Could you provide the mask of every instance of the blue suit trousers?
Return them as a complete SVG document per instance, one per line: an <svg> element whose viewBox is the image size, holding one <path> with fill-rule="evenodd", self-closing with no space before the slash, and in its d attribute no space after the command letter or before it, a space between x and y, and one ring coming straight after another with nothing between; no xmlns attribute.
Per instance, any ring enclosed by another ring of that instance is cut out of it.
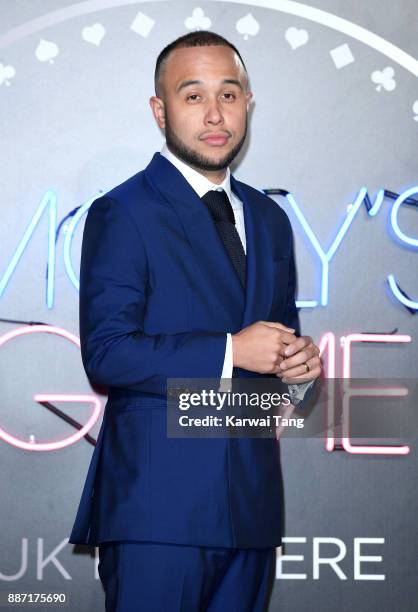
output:
<svg viewBox="0 0 418 612"><path fill-rule="evenodd" d="M267 610L275 575L276 548L221 548L134 541L118 541L99 544L99 575L105 591L105 612L261 612Z"/></svg>

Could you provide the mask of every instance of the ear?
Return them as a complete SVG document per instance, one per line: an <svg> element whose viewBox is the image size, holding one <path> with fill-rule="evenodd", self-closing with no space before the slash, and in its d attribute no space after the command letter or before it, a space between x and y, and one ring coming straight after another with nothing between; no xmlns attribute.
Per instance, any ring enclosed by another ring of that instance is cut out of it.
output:
<svg viewBox="0 0 418 612"><path fill-rule="evenodd" d="M251 91L247 91L246 96L245 94L247 108L247 112L248 112L251 101L253 94Z"/></svg>
<svg viewBox="0 0 418 612"><path fill-rule="evenodd" d="M156 96L152 96L149 100L150 105L154 116L158 125L161 129L165 129L165 107L163 99Z"/></svg>

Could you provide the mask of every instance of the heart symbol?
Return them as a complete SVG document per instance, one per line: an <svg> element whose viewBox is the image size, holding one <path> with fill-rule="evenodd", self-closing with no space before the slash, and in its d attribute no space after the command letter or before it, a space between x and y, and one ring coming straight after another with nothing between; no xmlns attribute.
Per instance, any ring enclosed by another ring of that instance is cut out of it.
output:
<svg viewBox="0 0 418 612"><path fill-rule="evenodd" d="M83 28L82 33L82 38L87 42L99 46L106 32L106 31L103 25L99 23L95 23L94 25Z"/></svg>
<svg viewBox="0 0 418 612"><path fill-rule="evenodd" d="M285 39L290 45L293 51L294 50L299 47L304 45L308 42L309 38L308 32L303 29L298 29L294 27L291 27L286 30L285 35Z"/></svg>

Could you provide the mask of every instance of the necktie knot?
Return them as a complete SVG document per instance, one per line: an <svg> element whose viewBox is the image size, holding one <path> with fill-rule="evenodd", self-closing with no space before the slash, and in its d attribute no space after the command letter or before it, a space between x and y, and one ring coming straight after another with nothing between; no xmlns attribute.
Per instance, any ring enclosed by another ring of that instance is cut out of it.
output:
<svg viewBox="0 0 418 612"><path fill-rule="evenodd" d="M206 194L202 196L202 199L210 210L213 218L216 222L223 221L229 222L235 225L235 218L231 203L225 191L223 190L209 190Z"/></svg>

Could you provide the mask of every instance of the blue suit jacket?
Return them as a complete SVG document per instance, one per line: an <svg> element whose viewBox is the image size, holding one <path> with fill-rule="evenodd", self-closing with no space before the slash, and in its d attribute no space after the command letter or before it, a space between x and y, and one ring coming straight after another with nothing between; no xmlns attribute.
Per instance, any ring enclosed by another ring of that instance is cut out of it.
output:
<svg viewBox="0 0 418 612"><path fill-rule="evenodd" d="M291 225L284 210L267 196L231 176L231 188L243 202L247 245L247 283L244 291L217 232L211 214L181 173L162 155L156 152L147 167L92 203L86 219L82 246L80 280L80 331L83 365L91 382L109 387L108 401L69 542L95 545L110 540L138 540L225 547L273 547L281 545L281 480L278 444L273 438L168 439L166 432L166 378L215 378L221 376L226 346L226 332L234 333L259 320L279 321L300 331L295 301L295 272ZM240 375L258 376L242 369Z"/></svg>

